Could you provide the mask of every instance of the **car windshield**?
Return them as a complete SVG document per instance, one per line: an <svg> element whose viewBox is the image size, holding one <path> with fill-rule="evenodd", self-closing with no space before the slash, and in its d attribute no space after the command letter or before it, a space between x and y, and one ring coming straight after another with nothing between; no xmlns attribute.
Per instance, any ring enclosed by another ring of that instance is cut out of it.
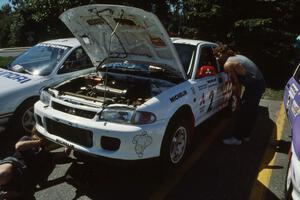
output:
<svg viewBox="0 0 300 200"><path fill-rule="evenodd" d="M196 47L195 45L186 44L174 43L174 45L176 49L182 64L184 69L186 73L188 73L190 65L191 65L192 57L195 53Z"/></svg>
<svg viewBox="0 0 300 200"><path fill-rule="evenodd" d="M66 46L49 44L45 43L40 43L31 48L22 54L13 61L7 66L7 69L18 72L23 73L28 73L34 75L36 75L45 76L50 74L58 63L71 48Z"/></svg>

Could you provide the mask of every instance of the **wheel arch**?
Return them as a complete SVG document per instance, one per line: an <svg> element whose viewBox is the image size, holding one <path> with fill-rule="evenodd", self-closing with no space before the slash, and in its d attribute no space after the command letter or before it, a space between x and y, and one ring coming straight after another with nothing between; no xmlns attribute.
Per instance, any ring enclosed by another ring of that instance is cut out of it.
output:
<svg viewBox="0 0 300 200"><path fill-rule="evenodd" d="M186 115L186 119L189 123L190 121L191 131L191 135L193 135L194 131L195 124L195 120L194 115L190 106L186 104L184 105L183 105L174 112L172 116L169 120L167 124L167 126L165 130L164 136L166 135L166 133L174 121L176 121L181 115L181 117ZM163 138L161 144L160 153L162 150L162 146L164 138L163 136Z"/></svg>
<svg viewBox="0 0 300 200"><path fill-rule="evenodd" d="M22 106L26 104L27 102L34 101L38 101L39 100L39 96L33 96L29 97L22 101L16 108L14 112L14 115L20 110Z"/></svg>

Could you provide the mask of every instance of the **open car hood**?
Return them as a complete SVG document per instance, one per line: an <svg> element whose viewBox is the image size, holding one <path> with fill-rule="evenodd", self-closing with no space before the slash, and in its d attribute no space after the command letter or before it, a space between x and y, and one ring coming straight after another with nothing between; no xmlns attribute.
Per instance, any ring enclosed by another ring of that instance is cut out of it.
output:
<svg viewBox="0 0 300 200"><path fill-rule="evenodd" d="M79 41L93 62L94 66L98 66L107 56L125 58L129 60L143 61L153 63L161 64L166 68L173 70L180 77L186 79L186 75L183 68L175 48L163 26L157 17L153 14L137 8L124 6L114 5L97 4L78 7L68 10L61 15L60 18Z"/></svg>

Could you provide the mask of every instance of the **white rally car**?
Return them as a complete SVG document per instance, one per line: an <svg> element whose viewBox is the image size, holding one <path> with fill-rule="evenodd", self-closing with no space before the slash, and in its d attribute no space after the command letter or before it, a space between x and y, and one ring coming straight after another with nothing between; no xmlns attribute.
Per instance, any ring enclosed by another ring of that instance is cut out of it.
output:
<svg viewBox="0 0 300 200"><path fill-rule="evenodd" d="M56 84L69 79L73 77L89 73L95 70L89 58L84 51L76 38L69 38L67 39L60 39L43 42L36 45L29 49L3 68L0 68L0 84L1 88L0 93L0 125L5 125L10 119L12 123L12 126L21 132L30 132L34 125L33 104L39 99L39 95L42 88Z"/></svg>
<svg viewBox="0 0 300 200"><path fill-rule="evenodd" d="M231 83L213 55L213 49L217 45L210 42L177 38L171 40L157 17L153 14L137 8L112 5L89 5L68 10L60 16L61 19L78 39L97 68L97 72L70 80L42 92L39 101L33 106L37 123L36 127L38 131L50 140L78 151L92 155L120 160L140 160L160 157L166 166L175 166L181 163L187 151L195 127L208 118L228 105L231 98Z"/></svg>

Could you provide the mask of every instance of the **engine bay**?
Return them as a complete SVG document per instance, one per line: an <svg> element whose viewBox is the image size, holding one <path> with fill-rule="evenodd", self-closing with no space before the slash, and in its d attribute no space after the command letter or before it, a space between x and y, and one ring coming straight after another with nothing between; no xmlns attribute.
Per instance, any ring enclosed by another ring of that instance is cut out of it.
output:
<svg viewBox="0 0 300 200"><path fill-rule="evenodd" d="M134 106L138 106L142 104L151 98L158 95L163 91L175 85L175 84L165 80L157 79L146 77L137 76L126 74L111 73L107 73L97 72L81 77L71 80L61 85L56 88L60 95L68 95L77 97L82 98L93 101L101 102L105 105L114 104L124 104Z"/></svg>

